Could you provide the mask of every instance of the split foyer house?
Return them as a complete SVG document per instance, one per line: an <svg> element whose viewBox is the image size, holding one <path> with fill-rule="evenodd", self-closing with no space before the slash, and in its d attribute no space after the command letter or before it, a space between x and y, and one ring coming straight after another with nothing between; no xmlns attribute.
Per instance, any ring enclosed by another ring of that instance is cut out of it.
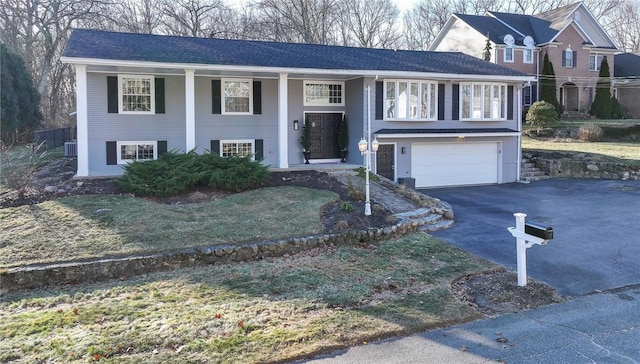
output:
<svg viewBox="0 0 640 364"><path fill-rule="evenodd" d="M460 53L388 50L316 45L134 34L79 29L73 31L61 59L75 67L77 89L78 177L119 175L123 173L122 166L132 160L154 159L167 151L209 151L225 156L249 155L271 167L287 169L305 162L299 141L305 117L311 121L312 146L311 161L317 163L337 162L340 156L336 141L338 123L346 114L349 124L348 163L363 164L363 158L358 151L358 141L367 134L367 121L381 146L372 163L374 171L393 180L405 177L413 177L417 187L513 182L518 179L520 162L520 105L522 85L535 79L521 72Z"/></svg>
<svg viewBox="0 0 640 364"><path fill-rule="evenodd" d="M538 100L539 82L543 68L543 59L546 52L554 68L558 90L557 98L567 114L587 113L595 96L595 89L602 60L605 56L612 72L614 68L614 54L619 52L614 42L583 3L576 3L536 15L524 15L495 12L488 12L482 16L459 14L452 15L434 41L429 50L436 51L458 51L483 59L488 38L491 47L490 60L494 63L536 76L536 81L524 86L522 101L524 108Z"/></svg>

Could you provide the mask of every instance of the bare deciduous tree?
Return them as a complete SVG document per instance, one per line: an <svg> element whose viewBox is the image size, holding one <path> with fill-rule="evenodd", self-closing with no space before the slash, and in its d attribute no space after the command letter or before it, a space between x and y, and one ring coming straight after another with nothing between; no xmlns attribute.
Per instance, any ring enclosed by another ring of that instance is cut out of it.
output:
<svg viewBox="0 0 640 364"><path fill-rule="evenodd" d="M344 0L344 7L345 11L342 13L341 20L344 24L342 28L344 44L372 48L395 48L400 37L400 33L396 26L397 21L399 18L399 9L389 0Z"/></svg>
<svg viewBox="0 0 640 364"><path fill-rule="evenodd" d="M216 18L216 10L224 7L220 0L167 0L162 4L162 10L165 17L165 33L175 35L199 37L209 37L211 30L211 26Z"/></svg>

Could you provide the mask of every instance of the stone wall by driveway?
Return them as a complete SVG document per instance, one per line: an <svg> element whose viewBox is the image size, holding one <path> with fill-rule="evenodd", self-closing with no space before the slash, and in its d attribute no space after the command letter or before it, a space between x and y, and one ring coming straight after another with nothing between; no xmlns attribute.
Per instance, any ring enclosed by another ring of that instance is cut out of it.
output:
<svg viewBox="0 0 640 364"><path fill-rule="evenodd" d="M586 153L563 152L536 150L523 150L523 156L531 160L536 166L547 174L553 177L589 178L602 179L636 180L640 180L640 169L631 167L612 158Z"/></svg>

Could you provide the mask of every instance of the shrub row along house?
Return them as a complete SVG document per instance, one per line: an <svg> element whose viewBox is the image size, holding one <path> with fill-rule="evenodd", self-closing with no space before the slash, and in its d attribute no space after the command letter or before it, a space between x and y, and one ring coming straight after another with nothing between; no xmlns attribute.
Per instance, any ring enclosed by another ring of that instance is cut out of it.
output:
<svg viewBox="0 0 640 364"><path fill-rule="evenodd" d="M458 51L484 59L488 41L490 47L489 56L491 62L530 74L536 75L536 80L524 86L523 91L522 104L526 107L538 100L543 69L543 60L545 53L553 65L558 92L557 98L566 113L574 115L583 115L587 113L595 96L595 90L602 61L606 56L610 70L614 69L614 55L619 52L615 43L583 3L579 2L536 15L524 15L495 12L488 12L482 16L459 14L453 14L436 38L429 49L435 51Z"/></svg>
<svg viewBox="0 0 640 364"><path fill-rule="evenodd" d="M169 150L219 153L223 156L249 155L269 166L286 169L303 162L303 152L299 142L305 118L310 121L312 139L311 162L337 162L341 156L335 142L339 121L346 115L349 121L348 163L363 164L357 143L365 135L367 121L381 145L373 163L374 171L391 179L413 177L417 187L513 182L518 179L520 162L520 141L522 86L536 80L525 73L457 52L400 51L316 45L134 34L78 29L73 31L62 57L62 61L75 66L77 89L78 156L77 177L118 175L122 173L122 166L132 160L154 159Z"/></svg>

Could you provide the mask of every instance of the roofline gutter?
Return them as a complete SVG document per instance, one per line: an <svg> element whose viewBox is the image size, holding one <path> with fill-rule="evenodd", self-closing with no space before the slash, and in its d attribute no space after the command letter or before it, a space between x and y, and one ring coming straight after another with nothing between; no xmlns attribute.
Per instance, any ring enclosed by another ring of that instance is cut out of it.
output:
<svg viewBox="0 0 640 364"><path fill-rule="evenodd" d="M286 73L301 73L323 75L340 75L351 76L355 75L367 77L373 77L381 75L388 77L394 77L405 78L410 77L421 78L428 74L430 78L450 80L472 80L515 81L526 82L535 80L535 76L506 76L479 74L432 73L432 72L399 71L381 70L356 70L334 69L300 68L274 67L248 66L217 65L179 63L148 62L115 60L88 58L61 57L61 62L69 64L76 65L99 66L128 67L149 68L182 69L209 71L229 71L253 73L257 72Z"/></svg>
<svg viewBox="0 0 640 364"><path fill-rule="evenodd" d="M490 132L486 133L419 133L407 133L385 134L376 134L377 139L389 139L424 138L455 138L478 137L505 137L520 136L522 132L501 132L493 133Z"/></svg>

